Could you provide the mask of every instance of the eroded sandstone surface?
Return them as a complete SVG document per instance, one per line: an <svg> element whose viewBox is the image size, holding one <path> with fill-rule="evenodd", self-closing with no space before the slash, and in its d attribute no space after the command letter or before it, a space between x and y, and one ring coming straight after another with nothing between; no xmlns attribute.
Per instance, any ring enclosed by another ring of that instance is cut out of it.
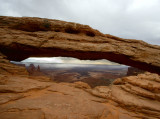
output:
<svg viewBox="0 0 160 119"><path fill-rule="evenodd" d="M12 75L13 76L0 75L0 115L1 119L26 119L30 118L39 119L97 119L137 119L141 118L148 119L158 119L160 116L160 76L156 74L147 73L143 74L136 76L125 77L121 79L117 79L114 84L108 87L106 86L98 86L93 89L87 84L82 82L70 83L55 83L47 80L47 78L39 81L40 77L35 78L35 77L20 76Z"/></svg>
<svg viewBox="0 0 160 119"><path fill-rule="evenodd" d="M0 17L0 118L3 119L75 119L160 119L160 76L157 74L147 72L136 76L132 76L116 79L112 85L108 86L99 86L92 88L84 82L66 83L56 83L50 80L49 78L42 76L33 77L28 75L28 73L24 67L11 64L9 60L21 60L31 56L70 56L77 57L81 59L93 59L104 58L121 63L128 64L136 67L159 73L159 60L160 50L159 46L150 45L141 41L123 39L108 35L105 35L87 26L71 23L54 20L35 18L24 18ZM69 26L69 30L65 29Z"/></svg>
<svg viewBox="0 0 160 119"><path fill-rule="evenodd" d="M49 56L68 56L77 58L82 59L107 59L119 63L128 65L160 74L160 46L151 45L146 43L142 41L128 39L124 39L109 35L106 35L99 32L86 25L56 20L37 18L21 17L23 18L13 17L8 17L0 16L0 52L7 56L8 60L13 60L20 61L32 56L38 57Z"/></svg>

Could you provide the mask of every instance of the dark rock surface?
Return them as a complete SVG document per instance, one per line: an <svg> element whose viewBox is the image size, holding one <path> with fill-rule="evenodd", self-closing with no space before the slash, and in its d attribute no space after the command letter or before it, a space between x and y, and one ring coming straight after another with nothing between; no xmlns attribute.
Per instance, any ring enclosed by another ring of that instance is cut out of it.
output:
<svg viewBox="0 0 160 119"><path fill-rule="evenodd" d="M142 73L145 73L145 71L137 68L132 67L128 67L127 76L131 76L135 75L135 76Z"/></svg>

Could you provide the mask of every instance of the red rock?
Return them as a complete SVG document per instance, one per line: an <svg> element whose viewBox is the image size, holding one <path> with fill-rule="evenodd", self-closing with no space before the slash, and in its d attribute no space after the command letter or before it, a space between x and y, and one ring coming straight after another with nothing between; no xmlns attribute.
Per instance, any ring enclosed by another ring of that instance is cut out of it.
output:
<svg viewBox="0 0 160 119"><path fill-rule="evenodd" d="M119 85L112 85L110 89L111 91L111 96L108 98L110 98L119 104L119 106L126 108L127 108L127 110L133 111L139 113L143 113L146 117L147 118L159 118L160 116L160 82L155 81L157 80L153 80L151 79L155 79L155 75L158 80L160 79L160 77L156 74L147 73L145 74L141 74L137 76L133 76L127 77L121 79L123 83L114 83ZM119 78L118 80L120 80ZM149 77L151 78L148 78Z"/></svg>
<svg viewBox="0 0 160 119"><path fill-rule="evenodd" d="M32 56L37 57L66 56L71 57L75 57L81 59L107 59L119 63L128 65L160 74L160 46L151 45L139 40L124 39L109 35L106 35L99 32L86 25L84 25L56 20L37 18L21 17L23 18L13 17L7 17L1 16L0 19L0 51L10 60L14 60L20 61Z"/></svg>
<svg viewBox="0 0 160 119"><path fill-rule="evenodd" d="M142 41L124 39L109 35L105 35L96 30L93 29L88 26L72 23L54 20L34 18L0 17L0 119L28 119L32 118L37 119L64 119L68 118L73 119L137 119L141 118L146 119L158 119L160 116L160 75L151 73L140 74L136 76L125 77L117 79L111 86L100 86L93 88L93 89L86 84L81 82L73 83L57 83L53 82L48 78L43 76L37 77L30 77L24 66L18 66L10 63L9 60L21 60L33 56L66 56L71 56L83 59L108 59L117 62L133 66L160 74L160 47L156 46L150 45Z"/></svg>

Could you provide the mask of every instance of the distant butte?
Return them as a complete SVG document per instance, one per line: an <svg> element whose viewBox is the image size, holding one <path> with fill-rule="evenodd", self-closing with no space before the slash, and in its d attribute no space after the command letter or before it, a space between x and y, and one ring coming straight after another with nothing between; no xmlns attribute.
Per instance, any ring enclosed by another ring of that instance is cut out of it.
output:
<svg viewBox="0 0 160 119"><path fill-rule="evenodd" d="M139 40L126 39L120 38L110 35L101 33L97 30L93 29L86 25L56 20L45 19L41 18L37 18L21 17L22 18L14 17L10 17L0 16L0 52L5 56L7 60L21 61L29 57L43 57L64 56L73 57L81 59L89 59L93 60L98 59L107 59L111 61L135 67L152 72L160 74L160 46L152 45Z"/></svg>

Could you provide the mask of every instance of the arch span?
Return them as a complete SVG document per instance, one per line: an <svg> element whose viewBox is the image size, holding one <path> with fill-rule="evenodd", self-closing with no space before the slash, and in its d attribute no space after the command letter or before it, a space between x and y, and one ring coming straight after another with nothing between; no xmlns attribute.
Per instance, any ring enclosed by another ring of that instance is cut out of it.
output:
<svg viewBox="0 0 160 119"><path fill-rule="evenodd" d="M107 59L111 61L135 67L152 72L160 74L160 46L151 45L139 40L124 39L109 35L103 34L96 30L95 30L88 26L79 24L61 21L55 20L36 18L32 18L24 17L20 18L14 17L0 17L0 52L7 56L8 60L20 61L25 59L29 57L52 57L56 56L73 57L81 59L88 59L92 60L101 59Z"/></svg>

